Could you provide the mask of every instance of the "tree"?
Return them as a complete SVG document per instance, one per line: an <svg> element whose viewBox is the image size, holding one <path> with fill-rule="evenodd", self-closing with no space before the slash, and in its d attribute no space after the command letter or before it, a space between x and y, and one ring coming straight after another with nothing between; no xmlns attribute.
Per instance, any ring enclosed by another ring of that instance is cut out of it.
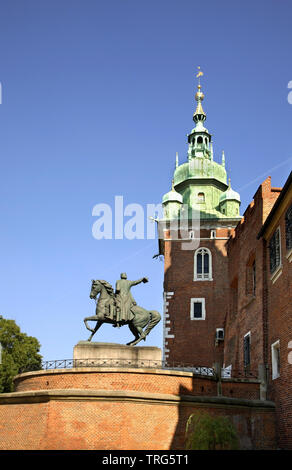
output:
<svg viewBox="0 0 292 470"><path fill-rule="evenodd" d="M0 315L0 341L2 348L2 360L0 366L0 392L13 392L13 377L23 370L34 370L41 369L42 356L38 354L40 349L40 345L37 339L22 333L19 327L14 320L5 319Z"/></svg>
<svg viewBox="0 0 292 470"><path fill-rule="evenodd" d="M239 443L236 431L231 421L227 417L221 416L213 416L208 413L198 411L190 416L187 422L186 433L186 450L233 450L238 449Z"/></svg>

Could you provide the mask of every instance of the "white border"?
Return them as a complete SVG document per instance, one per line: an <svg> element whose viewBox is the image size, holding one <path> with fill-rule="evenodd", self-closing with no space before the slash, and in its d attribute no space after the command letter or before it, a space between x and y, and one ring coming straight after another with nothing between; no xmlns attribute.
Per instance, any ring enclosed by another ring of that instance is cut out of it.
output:
<svg viewBox="0 0 292 470"><path fill-rule="evenodd" d="M205 320L206 318L206 317L205 298L191 298L190 301L190 319L193 320ZM201 303L202 305L202 317L200 318L195 318L193 315L193 307L194 303Z"/></svg>

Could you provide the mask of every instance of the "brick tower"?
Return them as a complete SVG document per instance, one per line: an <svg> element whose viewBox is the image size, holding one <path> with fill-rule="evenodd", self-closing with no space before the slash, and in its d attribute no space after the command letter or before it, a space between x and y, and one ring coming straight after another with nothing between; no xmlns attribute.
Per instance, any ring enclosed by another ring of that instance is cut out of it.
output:
<svg viewBox="0 0 292 470"><path fill-rule="evenodd" d="M163 357L168 363L177 362L188 363L194 365L211 367L215 363L223 360L224 325L228 304L228 267L226 251L226 243L232 230L241 218L239 213L240 197L227 182L224 151L221 163L214 162L212 137L208 130L204 127L206 116L202 106L204 95L201 90L200 78L203 74L199 69L198 76L198 90L195 96L197 106L193 117L195 127L188 136L188 157L186 162L179 165L177 156L171 191L163 196L163 218L158 223L160 252L164 257L164 334ZM178 227L184 226L184 230L174 230Z"/></svg>

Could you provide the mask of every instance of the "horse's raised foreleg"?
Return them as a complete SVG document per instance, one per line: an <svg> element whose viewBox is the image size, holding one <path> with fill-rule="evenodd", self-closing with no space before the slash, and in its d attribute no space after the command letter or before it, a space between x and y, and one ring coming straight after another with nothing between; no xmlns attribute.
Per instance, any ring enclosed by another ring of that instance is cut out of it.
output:
<svg viewBox="0 0 292 470"><path fill-rule="evenodd" d="M97 316L93 316L91 317L86 317L84 320L85 325L88 330L92 332L92 333L89 338L88 341L91 341L92 338L103 322L99 320L97 320ZM96 324L94 328L93 329L88 326L88 321L96 321Z"/></svg>
<svg viewBox="0 0 292 470"><path fill-rule="evenodd" d="M90 321L97 321L97 317L95 316L90 316L92 317L88 317L84 318L84 322L87 329L92 332L95 330L89 327L87 322Z"/></svg>
<svg viewBox="0 0 292 470"><path fill-rule="evenodd" d="M99 329L103 322L101 321L97 321L96 325L94 329L93 331L92 329L92 333L88 339L88 341L91 341L92 338L97 331Z"/></svg>

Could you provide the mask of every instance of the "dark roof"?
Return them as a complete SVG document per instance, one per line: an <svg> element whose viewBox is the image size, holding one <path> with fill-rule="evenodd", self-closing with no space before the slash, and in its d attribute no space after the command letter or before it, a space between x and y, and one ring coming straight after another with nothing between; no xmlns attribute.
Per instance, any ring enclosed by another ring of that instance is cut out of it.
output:
<svg viewBox="0 0 292 470"><path fill-rule="evenodd" d="M258 239L262 237L273 218L277 210L285 196L292 182L292 170L283 188L282 189L280 194L272 208L260 231L257 236L257 240Z"/></svg>

